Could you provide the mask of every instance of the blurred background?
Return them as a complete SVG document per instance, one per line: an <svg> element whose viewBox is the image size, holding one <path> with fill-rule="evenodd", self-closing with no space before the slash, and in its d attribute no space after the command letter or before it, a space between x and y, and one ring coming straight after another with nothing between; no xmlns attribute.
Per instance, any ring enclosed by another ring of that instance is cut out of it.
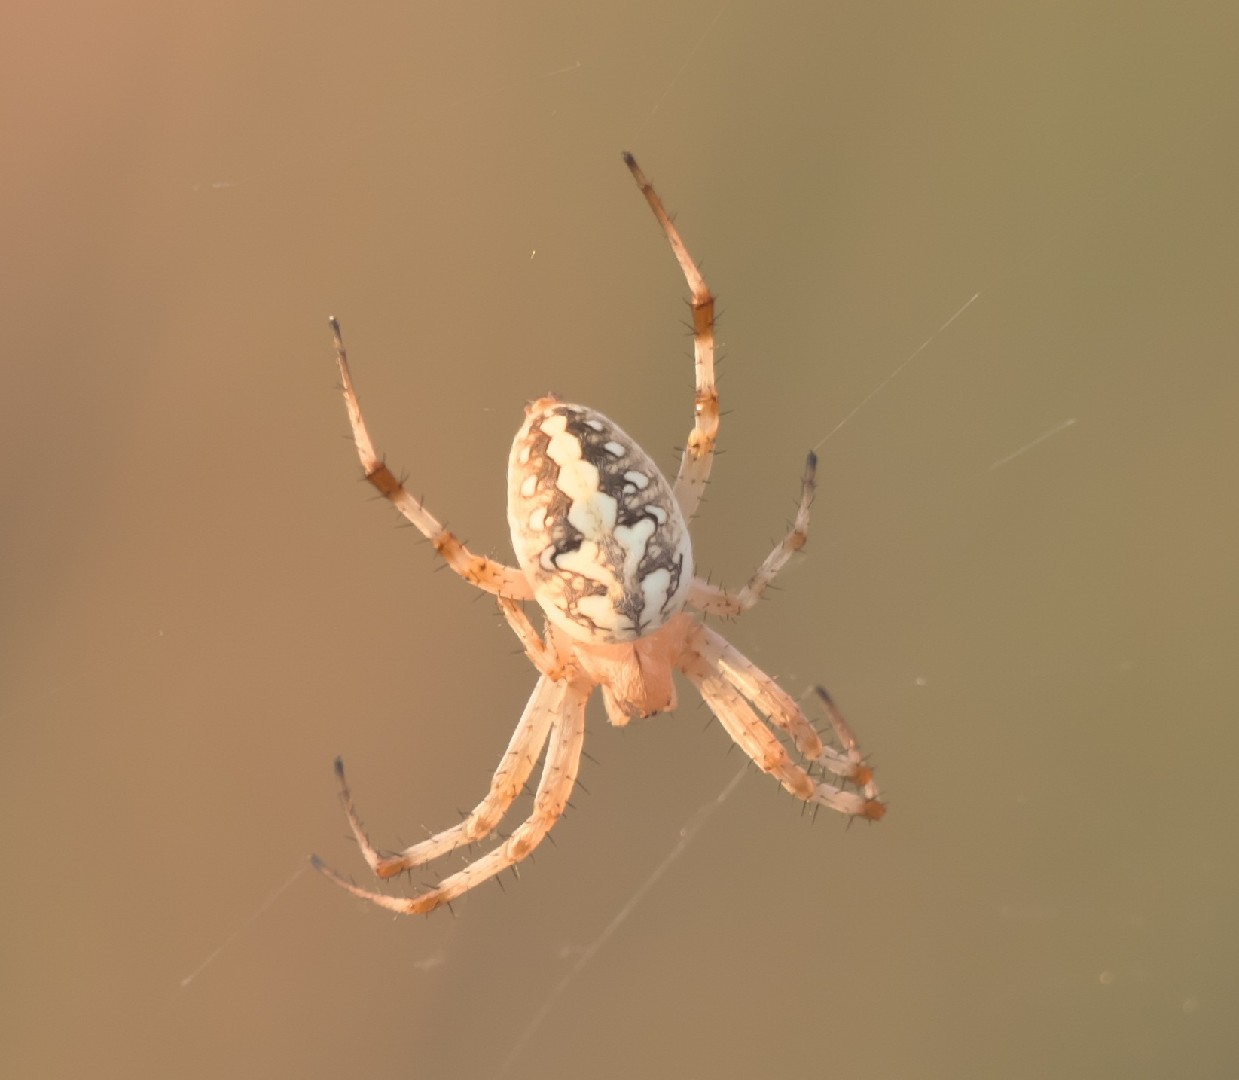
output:
<svg viewBox="0 0 1239 1080"><path fill-rule="evenodd" d="M13 1077L763 1077L1223 1077L1239 1069L1239 868L1235 855L1237 525L1239 15L1226 4L621 4L12 4L2 44L4 358L2 492L3 943L0 1066ZM504 461L526 400L550 390L610 414L673 471L692 415L685 283L618 155L632 149L668 204L721 301L723 452L695 532L699 568L738 585L792 516L805 450L819 446L822 482L811 543L765 603L725 634L795 694L824 681L854 724L892 806L880 826L811 818L754 770L729 790L741 758L688 692L677 713L616 731L591 707L583 792L533 863L428 919L398 919L346 895L306 868L310 851L363 878L338 805L330 762L343 754L363 814L383 847L450 824L482 794L535 679L492 603L436 568L432 551L362 485L339 396L326 317L340 316L375 439L418 494L479 551L505 558Z"/></svg>

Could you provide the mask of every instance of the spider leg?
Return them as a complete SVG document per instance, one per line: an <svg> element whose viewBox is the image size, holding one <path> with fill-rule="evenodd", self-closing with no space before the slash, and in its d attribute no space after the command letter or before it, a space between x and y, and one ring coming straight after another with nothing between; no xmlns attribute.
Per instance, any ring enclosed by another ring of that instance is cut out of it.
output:
<svg viewBox="0 0 1239 1080"><path fill-rule="evenodd" d="M816 493L816 454L809 452L802 477L801 498L792 527L784 538L767 556L751 579L737 592L733 593L699 579L694 579L687 598L687 603L708 614L738 616L753 607L778 574L796 552L803 548L807 541L810 519L810 509Z"/></svg>
<svg viewBox="0 0 1239 1080"><path fill-rule="evenodd" d="M413 897L390 896L357 886L314 858L314 865L352 894L395 912L405 914L426 914L522 860L543 840L564 811L576 779L584 738L585 705L591 686L587 681L557 682L544 679L538 684L548 683L557 690L549 702L555 708L541 780L535 794L533 811L499 846L445 879L436 887Z"/></svg>
<svg viewBox="0 0 1239 1080"><path fill-rule="evenodd" d="M868 798L878 801L878 789L873 777L873 770L860 758L857 740L849 725L824 687L819 685L814 687L814 692L823 705L836 736L850 759L855 761L857 765L854 782L861 786Z"/></svg>
<svg viewBox="0 0 1239 1080"><path fill-rule="evenodd" d="M625 151L623 158L662 229L682 270L690 292L693 321L695 384L694 426L689 436L674 485L674 493L686 521L692 521L710 474L719 426L719 403L715 377L714 298L659 197L631 154Z"/></svg>
<svg viewBox="0 0 1239 1080"><path fill-rule="evenodd" d="M885 814L885 806L874 796L862 794L813 778L803 767L793 761L787 750L750 704L742 687L746 679L733 680L716 650L714 643L706 641L703 649L690 648L680 662L681 669L696 686L709 707L736 744L765 772L776 778L786 790L807 803L825 806L848 815L878 820ZM754 702L770 715L773 722L791 733L799 748L806 739L807 721L790 698L782 703L766 688L752 683ZM740 670L749 679L758 670L716 635L711 635L727 649L732 671ZM865 765L855 766L849 761L849 766L856 771L856 783L872 783L872 773ZM812 758L829 768L838 758ZM784 711L784 704L790 705L790 711ZM771 686L774 682L763 676Z"/></svg>
<svg viewBox="0 0 1239 1080"><path fill-rule="evenodd" d="M500 596L498 602L501 610L531 661L543 675L556 680L567 678L567 665L552 643L548 626L547 641L540 636L526 614L520 602Z"/></svg>
<svg viewBox="0 0 1239 1080"><path fill-rule="evenodd" d="M350 826L368 865L377 876L387 879L441 857L464 845L483 839L495 829L522 790L533 770L555 720L562 710L568 684L541 677L536 685L491 782L488 793L466 817L458 823L392 856L382 856L374 847L355 809L341 762L337 759L336 768L341 787L341 796Z"/></svg>
<svg viewBox="0 0 1239 1080"><path fill-rule="evenodd" d="M437 552L460 577L479 588L498 595L518 599L531 599L533 594L530 584L521 571L485 557L475 555L431 514L420 500L412 496L377 454L362 413L354 387L338 320L333 317L330 322L334 339L344 398L354 440L366 479L413 525L429 540Z"/></svg>
<svg viewBox="0 0 1239 1080"><path fill-rule="evenodd" d="M877 801L879 797L872 769L861 757L854 734L824 689L817 687L815 691L823 704L842 750L825 744L796 701L771 677L709 627L700 627L697 649L730 684L774 724L789 735L802 755L825 770L861 788L870 800Z"/></svg>

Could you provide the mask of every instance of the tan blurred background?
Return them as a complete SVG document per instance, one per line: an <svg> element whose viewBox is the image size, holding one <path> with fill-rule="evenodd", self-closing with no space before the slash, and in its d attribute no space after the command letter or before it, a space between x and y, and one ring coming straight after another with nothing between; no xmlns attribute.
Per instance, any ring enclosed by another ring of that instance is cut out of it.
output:
<svg viewBox="0 0 1239 1080"><path fill-rule="evenodd" d="M12 1077L1004 1077L1222 1077L1239 1070L1236 544L1238 19L1229 5L636 4L11 4L3 42L3 732L4 850L1 1072ZM755 772L703 820L740 763L699 705L617 732L591 710L584 794L518 882L486 887L430 920L391 919L303 869L311 851L356 872L329 767L343 753L368 822L387 846L448 824L483 791L534 679L490 602L475 598L360 485L333 370L327 315L342 318L373 431L414 489L480 550L507 556L503 462L525 400L551 389L610 413L672 469L691 414L683 281L618 156L629 147L659 187L721 299L725 451L696 531L700 566L738 583L790 517L804 452L865 403L826 443L813 541L770 600L727 634L796 693L823 679L854 721L892 802L880 827L810 820ZM689 828L694 840L583 967L578 962Z"/></svg>

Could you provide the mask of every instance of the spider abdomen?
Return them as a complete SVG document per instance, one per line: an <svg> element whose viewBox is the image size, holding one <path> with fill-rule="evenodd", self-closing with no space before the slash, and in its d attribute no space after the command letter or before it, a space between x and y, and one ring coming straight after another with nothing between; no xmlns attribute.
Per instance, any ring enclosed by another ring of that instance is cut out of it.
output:
<svg viewBox="0 0 1239 1080"><path fill-rule="evenodd" d="M683 608L693 570L690 540L684 518L671 487L650 456L612 421L594 410L548 397L533 402L513 443L508 472L508 516L514 551L539 603L552 621L578 641L612 644L630 642L659 628Z"/></svg>

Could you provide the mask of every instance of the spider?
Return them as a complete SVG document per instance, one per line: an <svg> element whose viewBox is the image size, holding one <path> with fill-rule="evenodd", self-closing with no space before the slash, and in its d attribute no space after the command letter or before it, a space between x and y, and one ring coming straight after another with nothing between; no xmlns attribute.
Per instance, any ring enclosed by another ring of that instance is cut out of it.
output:
<svg viewBox="0 0 1239 1080"><path fill-rule="evenodd" d="M540 675L485 796L461 822L393 855L381 855L371 842L355 809L340 759L335 767L347 820L369 868L382 880L413 870L493 834L546 752L531 812L499 844L427 890L406 898L361 888L312 856L314 866L351 893L397 913L426 914L523 860L537 847L564 812L574 786L583 746L586 700L599 687L609 721L621 727L633 716L649 717L676 707L675 671L687 676L732 739L756 765L804 803L875 821L885 814L870 768L861 758L851 729L824 690L816 690L840 748L826 745L791 695L685 607L703 614L735 617L752 608L781 569L806 542L815 485L816 456L808 453L794 524L745 586L733 593L695 576L688 528L710 474L720 417L714 370L714 298L653 187L628 152L624 160L669 243L691 291L696 385L694 423L673 485L648 454L614 422L590 408L546 396L529 403L509 456L507 514L518 568L473 554L413 496L377 455L358 402L338 321L330 319L348 417L365 476L431 543L452 571L492 595ZM540 634L522 605L535 600L545 616ZM797 761L770 725L785 736L806 764Z"/></svg>

